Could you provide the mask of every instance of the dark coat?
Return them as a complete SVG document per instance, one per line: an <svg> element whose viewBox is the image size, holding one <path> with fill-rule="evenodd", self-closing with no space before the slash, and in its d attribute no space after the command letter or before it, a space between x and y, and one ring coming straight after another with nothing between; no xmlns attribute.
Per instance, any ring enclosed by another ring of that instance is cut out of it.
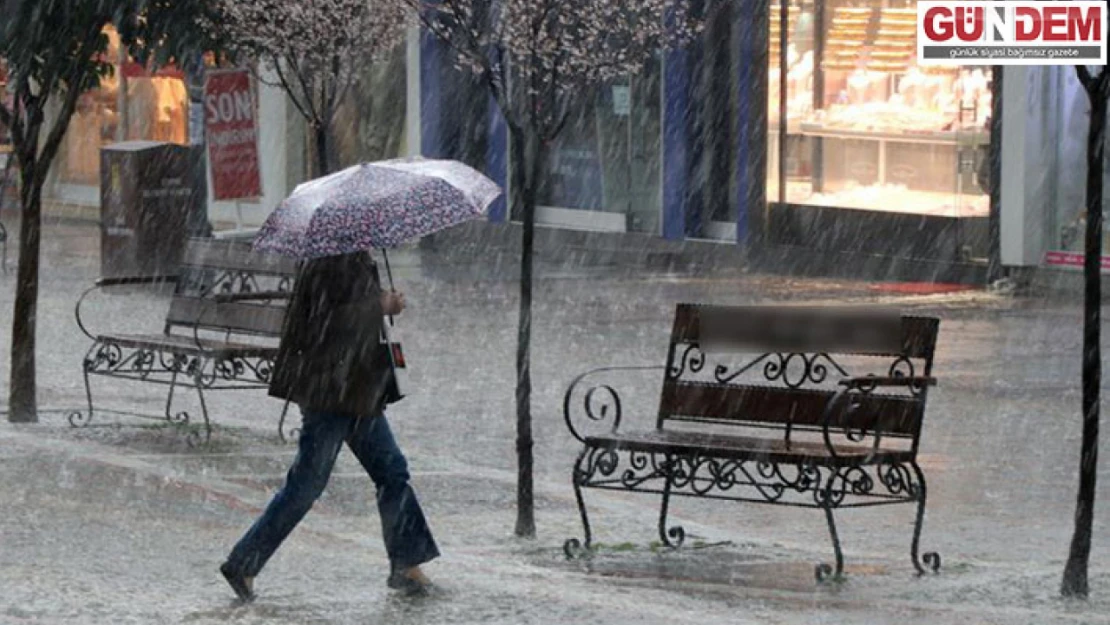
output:
<svg viewBox="0 0 1110 625"><path fill-rule="evenodd" d="M381 340L383 317L377 267L368 253L364 253L309 260L302 269L287 313L269 392L273 396L290 400L307 410L332 412L354 416L374 416L383 408L387 391L394 381L388 350Z"/></svg>

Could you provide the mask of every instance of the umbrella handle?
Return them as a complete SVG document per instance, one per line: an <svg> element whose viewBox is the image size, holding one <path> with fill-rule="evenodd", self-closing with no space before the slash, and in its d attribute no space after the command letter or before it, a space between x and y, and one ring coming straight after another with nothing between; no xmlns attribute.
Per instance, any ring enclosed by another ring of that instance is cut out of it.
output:
<svg viewBox="0 0 1110 625"><path fill-rule="evenodd" d="M395 289L394 288L394 283L390 263L388 258L388 254L386 249L382 248L381 250L383 255L383 257L387 272L387 276L391 290Z"/></svg>
<svg viewBox="0 0 1110 625"><path fill-rule="evenodd" d="M389 262L387 250L383 247L381 250L386 268L387 272L387 277L389 282L390 290L394 292L394 283L390 264ZM390 327L394 325L393 315L387 315Z"/></svg>

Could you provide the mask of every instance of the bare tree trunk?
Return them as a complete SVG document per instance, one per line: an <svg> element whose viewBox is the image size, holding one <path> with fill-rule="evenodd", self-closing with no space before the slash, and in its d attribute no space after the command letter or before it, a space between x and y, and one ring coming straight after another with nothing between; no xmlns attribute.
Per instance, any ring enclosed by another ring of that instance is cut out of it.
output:
<svg viewBox="0 0 1110 625"><path fill-rule="evenodd" d="M32 160L21 164L21 219L16 292L12 328L12 341L9 410L9 421L16 423L37 422L36 378L35 374L36 360L36 321L39 284L39 269L41 226L41 202L42 186L45 176L40 175L36 168L43 165Z"/></svg>
<svg viewBox="0 0 1110 625"><path fill-rule="evenodd" d="M1086 597L1088 593L1088 570L1096 489L1098 441L1100 413L1099 409L1101 372L1100 347L1101 268L1103 221L1102 217L1103 171L1107 99L1102 87L1106 80L1101 74L1088 93L1091 103L1090 125L1088 134L1086 198L1085 301L1082 383L1083 428L1079 486L1075 519L1075 527L1060 593L1069 597Z"/></svg>
<svg viewBox="0 0 1110 625"><path fill-rule="evenodd" d="M328 129L327 125L322 123L312 122L314 134L314 141L315 155L314 165L316 177L321 177L331 173L329 167L329 142Z"/></svg>
<svg viewBox="0 0 1110 625"><path fill-rule="evenodd" d="M536 207L539 177L543 167L544 149L533 131L510 125L510 136L514 170L524 175L514 175L514 180L522 183L519 193L514 193L515 200L520 202L519 214L523 224L522 233L519 322L516 366L517 374L516 392L518 479L516 536L531 538L535 536L533 468L533 439L530 403L532 388L530 366L533 276L533 256Z"/></svg>

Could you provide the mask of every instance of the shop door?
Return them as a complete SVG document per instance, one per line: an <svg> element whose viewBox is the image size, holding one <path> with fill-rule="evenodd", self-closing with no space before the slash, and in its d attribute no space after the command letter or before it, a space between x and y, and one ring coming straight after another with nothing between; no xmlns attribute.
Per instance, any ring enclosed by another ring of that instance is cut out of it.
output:
<svg viewBox="0 0 1110 625"><path fill-rule="evenodd" d="M990 158L991 84L992 70L988 67L968 67L961 70L955 86L958 102L958 113L954 128L956 174L953 203L956 220L956 253L958 261L986 261L989 256L989 229L991 177Z"/></svg>
<svg viewBox="0 0 1110 625"><path fill-rule="evenodd" d="M657 59L652 59L642 72L614 82L598 98L595 112L599 150L602 156L604 198L607 211L624 213L627 231L659 234L661 227L660 183L661 169L661 129L660 65Z"/></svg>

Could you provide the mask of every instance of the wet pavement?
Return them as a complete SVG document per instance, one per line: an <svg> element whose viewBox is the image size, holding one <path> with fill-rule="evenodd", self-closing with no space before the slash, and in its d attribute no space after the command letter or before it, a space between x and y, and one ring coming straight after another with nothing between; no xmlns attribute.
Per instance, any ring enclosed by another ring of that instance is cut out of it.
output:
<svg viewBox="0 0 1110 625"><path fill-rule="evenodd" d="M513 540L515 286L503 264L450 266L414 249L393 254L394 271L411 304L399 327L409 363L408 396L390 414L445 557L428 567L443 589L423 600L392 597L384 587L384 559L368 481L346 452L324 498L258 579L259 602L238 608L214 568L280 482L294 449L276 440L279 404L257 391L212 395L209 409L220 426L208 448L188 450L181 431L157 422L99 413L90 429L69 429L62 414L84 404L79 364L88 344L72 319L73 304L97 273L95 230L83 223L53 224L46 234L39 337L40 403L46 411L40 425L0 427L0 622L157 623L406 623L718 623L1110 623L1110 541L1096 524L1091 602L1063 603L1055 597L1071 528L1079 436L1079 301L1064 299L1013 299L981 293L880 300L943 317L935 372L942 383L931 396L920 450L931 493L922 547L940 551L946 560L941 576L915 577L907 555L914 511L908 506L844 512L840 525L850 576L844 584L817 587L811 566L832 556L822 515L814 510L684 500L674 503L674 521L686 526L690 546L677 552L655 549L656 499L640 495L586 492L602 551L589 563L565 561L562 540L581 533L568 476L576 449L561 420L562 392L577 373L602 365L661 364L675 302L880 301L867 284L750 275L740 271L693 275L541 266L535 317L534 374L539 537L534 542ZM90 300L93 325L131 331L160 331L166 300L135 292ZM93 389L106 408L161 413L164 389L97 379ZM650 374L627 380L629 424L650 424L659 381ZM13 275L0 278L0 310L11 311ZM1107 502L1110 475L1103 471L1099 497ZM7 354L9 319L0 333L0 352ZM7 375L0 378L0 397L7 397Z"/></svg>

